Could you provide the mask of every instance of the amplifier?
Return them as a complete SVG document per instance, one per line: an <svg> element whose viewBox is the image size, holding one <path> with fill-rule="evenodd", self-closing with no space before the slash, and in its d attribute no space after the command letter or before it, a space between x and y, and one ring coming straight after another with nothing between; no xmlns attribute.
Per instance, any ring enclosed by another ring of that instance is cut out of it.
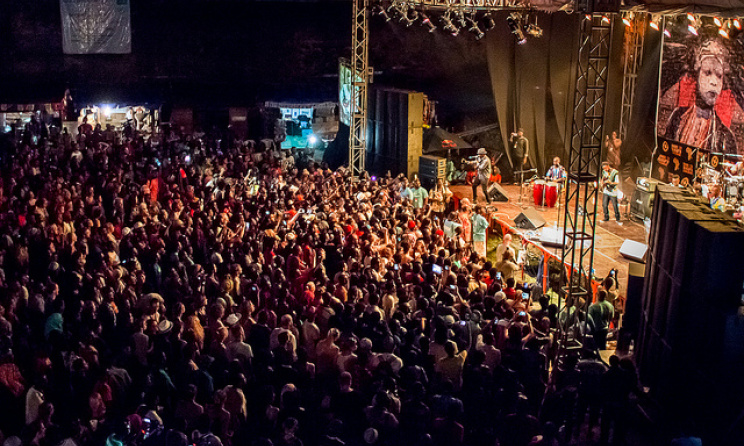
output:
<svg viewBox="0 0 744 446"><path fill-rule="evenodd" d="M656 187L661 181L657 179L645 177L637 177L636 183L637 189L653 193L656 189Z"/></svg>

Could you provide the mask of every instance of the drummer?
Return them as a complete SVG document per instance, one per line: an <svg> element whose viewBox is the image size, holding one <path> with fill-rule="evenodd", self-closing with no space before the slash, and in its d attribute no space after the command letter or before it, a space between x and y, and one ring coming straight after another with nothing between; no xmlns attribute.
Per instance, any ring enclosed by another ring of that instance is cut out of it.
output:
<svg viewBox="0 0 744 446"><path fill-rule="evenodd" d="M553 163L547 172L545 176L547 180L562 183L566 176L566 171L564 167L560 165L560 158L556 156L553 159Z"/></svg>

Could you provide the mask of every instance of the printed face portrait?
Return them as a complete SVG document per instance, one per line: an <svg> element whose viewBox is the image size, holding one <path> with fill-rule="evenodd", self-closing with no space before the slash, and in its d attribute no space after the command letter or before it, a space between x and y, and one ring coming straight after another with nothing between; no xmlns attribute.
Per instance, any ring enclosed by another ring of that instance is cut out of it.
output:
<svg viewBox="0 0 744 446"><path fill-rule="evenodd" d="M720 60L715 57L709 56L702 59L700 65L700 69L698 75L698 91L700 97L709 108L714 106L721 92L723 83L724 67Z"/></svg>

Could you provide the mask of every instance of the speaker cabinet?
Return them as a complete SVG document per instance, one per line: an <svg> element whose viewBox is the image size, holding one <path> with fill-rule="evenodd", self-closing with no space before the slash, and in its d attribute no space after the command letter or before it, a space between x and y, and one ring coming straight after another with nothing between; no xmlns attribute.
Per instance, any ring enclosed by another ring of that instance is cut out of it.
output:
<svg viewBox="0 0 744 446"><path fill-rule="evenodd" d="M505 202L509 200L504 189L497 183L492 183L488 189L488 193L490 200L494 201Z"/></svg>
<svg viewBox="0 0 744 446"><path fill-rule="evenodd" d="M514 220L516 227L524 229L536 229L541 227L545 225L546 221L541 215L541 214L532 207L530 207L523 210Z"/></svg>
<svg viewBox="0 0 744 446"><path fill-rule="evenodd" d="M636 242L632 240L625 240L619 250L620 254L625 258L641 263L645 263L646 254L648 249L647 245L642 243Z"/></svg>

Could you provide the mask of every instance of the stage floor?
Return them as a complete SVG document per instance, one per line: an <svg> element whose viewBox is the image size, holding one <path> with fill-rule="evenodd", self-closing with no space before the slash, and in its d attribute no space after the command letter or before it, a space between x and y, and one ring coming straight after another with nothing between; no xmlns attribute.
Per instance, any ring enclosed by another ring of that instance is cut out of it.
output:
<svg viewBox="0 0 744 446"><path fill-rule="evenodd" d="M598 208L598 223L596 231L594 263L595 275L599 277L605 277L611 269L616 268L620 285L624 288L627 283L629 260L622 257L618 251L625 240L632 240L646 244L646 231L642 223L622 215L622 225L617 224L613 218L608 222L600 222L603 215L600 202ZM519 204L520 187L516 185L503 185L504 189L509 199L507 202L494 202L493 205L498 209L492 215L494 219L513 228L516 232L524 235L530 231L516 228L513 221L524 209L532 207L547 221L545 228L563 227L563 206L560 210L562 215L559 222L558 207L550 208L535 206L533 202L531 192L525 191L523 203ZM450 186L456 197L472 199L472 187L465 185ZM561 250L557 248L543 247L560 258ZM485 204L484 198L480 189L480 203ZM488 257L493 262L498 260Z"/></svg>

